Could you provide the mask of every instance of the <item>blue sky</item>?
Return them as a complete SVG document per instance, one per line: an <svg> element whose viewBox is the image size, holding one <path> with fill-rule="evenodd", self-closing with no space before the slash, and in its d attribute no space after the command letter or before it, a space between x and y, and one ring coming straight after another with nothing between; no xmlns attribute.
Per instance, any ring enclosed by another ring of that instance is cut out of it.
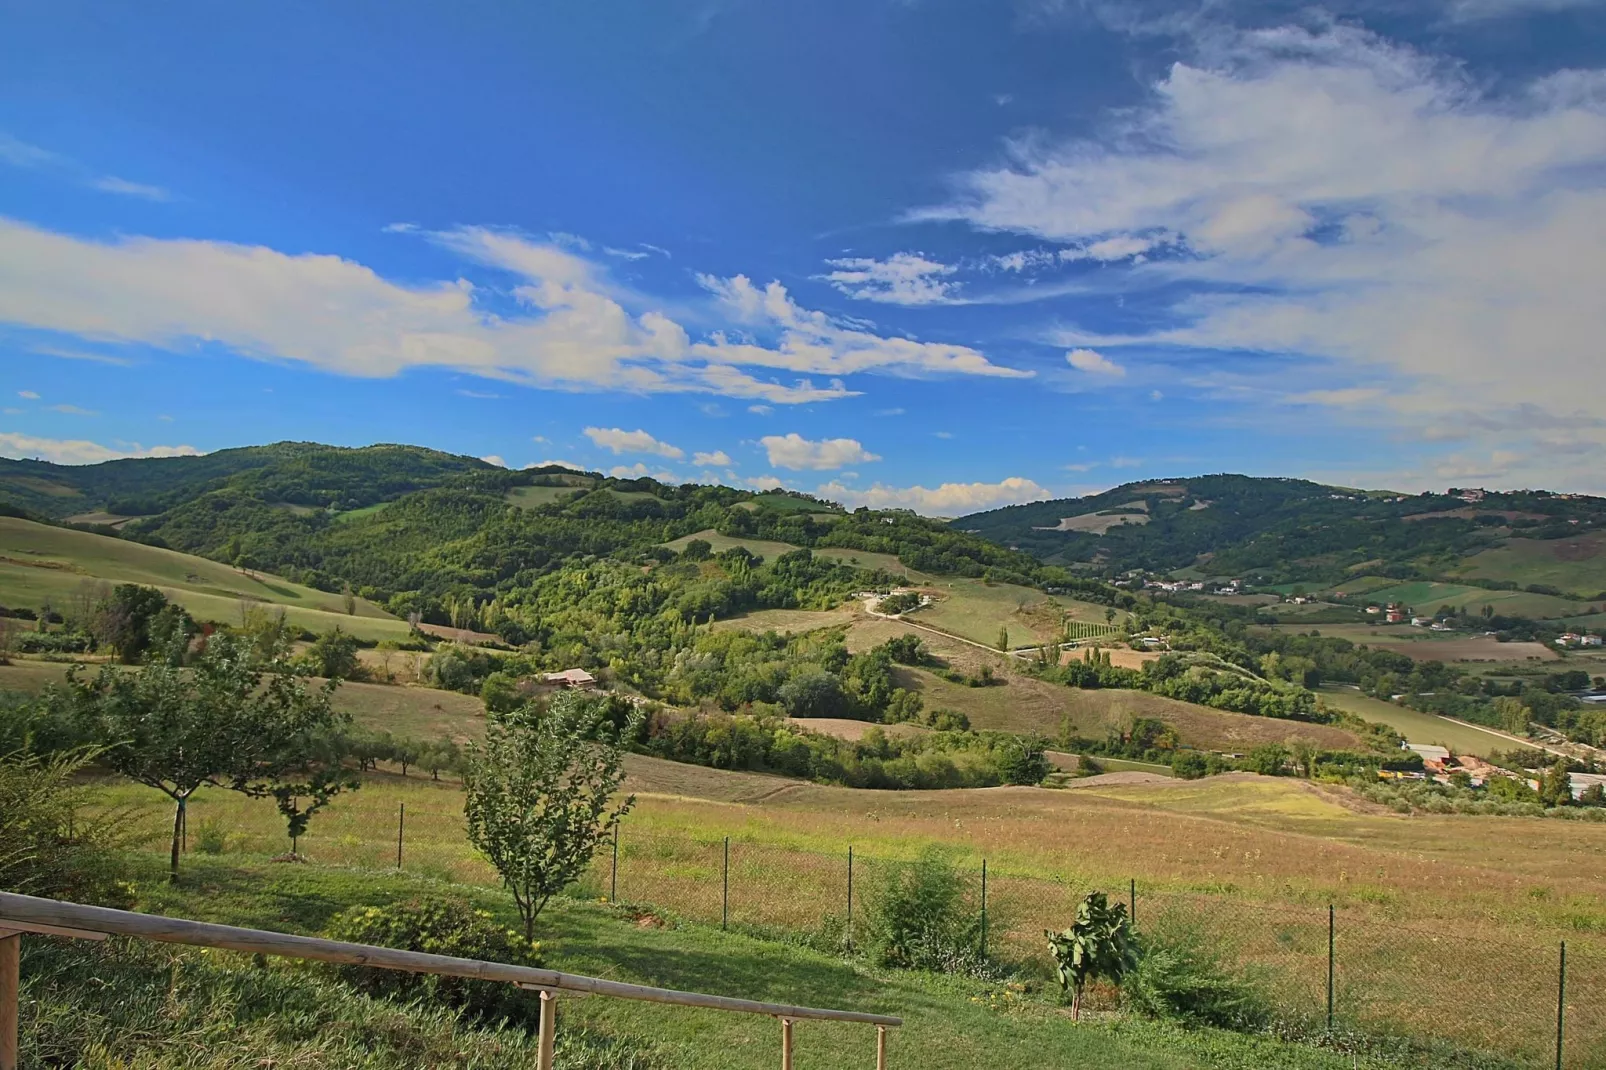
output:
<svg viewBox="0 0 1606 1070"><path fill-rule="evenodd" d="M1286 3L1035 0L642 0L533 5L177 3L123 10L63 0L0 6L0 454L80 462L281 440L418 443L519 466L550 460L665 478L798 487L846 501L947 515L1151 477L1227 470L1405 489L1475 484L1605 492L1606 4L1598 0L1376 0L1341 10Z"/></svg>

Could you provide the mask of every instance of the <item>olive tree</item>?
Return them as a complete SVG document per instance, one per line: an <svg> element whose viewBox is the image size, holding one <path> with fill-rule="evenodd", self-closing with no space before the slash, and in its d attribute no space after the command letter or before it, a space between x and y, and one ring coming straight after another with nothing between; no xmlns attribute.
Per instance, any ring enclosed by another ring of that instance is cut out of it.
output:
<svg viewBox="0 0 1606 1070"><path fill-rule="evenodd" d="M493 718L483 743L468 747L464 772L465 812L470 842L495 866L513 896L524 925L525 939L532 939L535 920L550 898L582 876L594 853L634 804L634 796L615 798L624 778L624 747L621 740L634 734L641 715L634 713L622 733L609 718L608 704L571 692L558 696L544 712L532 705Z"/></svg>
<svg viewBox="0 0 1606 1070"><path fill-rule="evenodd" d="M89 678L75 665L63 685L51 688L40 700L46 710L74 722L83 736L103 748L99 760L123 776L163 792L176 804L169 864L175 880L187 801L203 785L219 786L258 796L274 795L296 835L305 828L305 817L349 782L340 774L337 749L330 746L345 718L333 711L330 701L335 681L311 688L306 677L284 660L260 661L248 639L214 634L188 667L178 666L179 656L154 659L136 671L123 671L108 665ZM315 796L311 809L299 805L301 795ZM172 643L188 643L179 634Z"/></svg>

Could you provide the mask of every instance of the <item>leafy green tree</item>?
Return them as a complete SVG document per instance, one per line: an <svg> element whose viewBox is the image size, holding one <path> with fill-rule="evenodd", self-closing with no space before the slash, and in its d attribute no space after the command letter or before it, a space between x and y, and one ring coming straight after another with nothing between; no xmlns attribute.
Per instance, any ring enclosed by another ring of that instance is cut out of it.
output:
<svg viewBox="0 0 1606 1070"><path fill-rule="evenodd" d="M355 636L345 632L338 625L319 636L307 651L305 655L315 674L331 680L341 680L353 678L359 673L360 665L357 653L360 644Z"/></svg>
<svg viewBox="0 0 1606 1070"><path fill-rule="evenodd" d="M98 638L113 649L123 664L136 664L151 643L150 624L168 604L165 595L157 588L134 584L121 584L113 589L99 616Z"/></svg>
<svg viewBox="0 0 1606 1070"><path fill-rule="evenodd" d="M707 540L699 539L692 539L686 543L682 551L683 559L694 562L708 560L712 555L712 546Z"/></svg>
<svg viewBox="0 0 1606 1070"><path fill-rule="evenodd" d="M519 688L517 678L507 672L497 671L487 676L481 688L481 698L489 714L503 714L510 713L522 703L522 695Z"/></svg>
<svg viewBox="0 0 1606 1070"><path fill-rule="evenodd" d="M624 748L613 730L604 705L572 692L556 698L546 712L533 717L529 708L493 719L482 744L470 745L464 777L466 817L470 842L495 866L512 894L524 925L525 940L532 939L535 920L550 898L581 876L594 853L634 804L634 796L614 801L624 778Z"/></svg>
<svg viewBox="0 0 1606 1070"><path fill-rule="evenodd" d="M778 699L792 717L838 717L847 712L849 697L837 677L823 670L805 671L793 677L779 688Z"/></svg>
<svg viewBox="0 0 1606 1070"><path fill-rule="evenodd" d="M1247 756L1247 765L1249 770L1258 774L1268 776L1282 775L1285 764L1289 757L1287 748L1280 744L1271 743L1258 746L1252 749Z"/></svg>
<svg viewBox="0 0 1606 1070"><path fill-rule="evenodd" d="M1527 736L1529 732L1529 727L1533 719L1533 711L1523 703L1521 699L1509 696L1500 696L1495 699L1492 706L1499 719L1500 727L1514 735Z"/></svg>
<svg viewBox="0 0 1606 1070"><path fill-rule="evenodd" d="M1039 785L1048 774L1051 768L1046 756L1045 745L1042 740L1034 737L1012 737L1001 747L997 762L1000 774L1007 783L1015 785Z"/></svg>
<svg viewBox="0 0 1606 1070"><path fill-rule="evenodd" d="M1010 648L1010 637L1007 627L1001 627L996 640L996 647L1000 652L1007 653Z"/></svg>
<svg viewBox="0 0 1606 1070"><path fill-rule="evenodd" d="M1091 892L1080 902L1072 927L1057 933L1045 931L1062 990L1072 993L1072 1019L1078 1019L1085 987L1091 981L1102 977L1118 985L1139 961L1124 903L1111 904L1103 892Z"/></svg>
<svg viewBox="0 0 1606 1070"><path fill-rule="evenodd" d="M1554 764L1540 776L1539 797L1541 804L1548 808L1572 805L1573 801L1570 776L1566 760L1558 758Z"/></svg>
<svg viewBox="0 0 1606 1070"><path fill-rule="evenodd" d="M84 735L104 748L99 761L125 777L165 793L175 804L170 865L175 880L187 800L203 785L223 786L255 795L273 794L276 788L302 785L285 777L326 764L327 750L319 746L344 720L331 707L334 680L314 689L288 662L258 662L245 639L221 634L212 636L190 668L181 669L165 658L151 662L137 672L121 672L108 664L90 679L75 665L63 685L50 688L39 700L49 714L76 721ZM309 774L305 786L329 795L332 787L320 773L318 785Z"/></svg>

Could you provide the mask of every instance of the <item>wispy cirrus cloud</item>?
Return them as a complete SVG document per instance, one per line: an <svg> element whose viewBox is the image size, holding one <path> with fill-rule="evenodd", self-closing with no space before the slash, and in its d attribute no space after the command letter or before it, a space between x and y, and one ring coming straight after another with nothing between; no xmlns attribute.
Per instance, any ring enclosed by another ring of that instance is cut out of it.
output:
<svg viewBox="0 0 1606 1070"><path fill-rule="evenodd" d="M83 164L65 155L30 144L0 132L0 162L17 168L52 173L69 182L102 192L154 201L170 200L170 192L158 186L131 181L112 175L98 174Z"/></svg>

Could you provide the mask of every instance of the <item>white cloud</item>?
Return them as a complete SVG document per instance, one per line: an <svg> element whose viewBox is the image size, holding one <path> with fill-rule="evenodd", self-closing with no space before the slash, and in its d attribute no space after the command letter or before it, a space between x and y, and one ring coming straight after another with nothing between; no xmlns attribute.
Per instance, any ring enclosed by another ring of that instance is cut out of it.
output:
<svg viewBox="0 0 1606 1070"><path fill-rule="evenodd" d="M695 452L693 456L693 464L700 466L713 466L726 467L731 466L733 462L726 452L721 450L710 452Z"/></svg>
<svg viewBox="0 0 1606 1070"><path fill-rule="evenodd" d="M1289 395L1284 399L1287 403L1318 405L1337 407L1352 407L1376 402L1385 395L1380 388L1360 387L1350 388L1310 390Z"/></svg>
<svg viewBox="0 0 1606 1070"><path fill-rule="evenodd" d="M748 412L762 416L767 416L772 414L774 410L771 406L762 404L755 404L748 407Z"/></svg>
<svg viewBox="0 0 1606 1070"><path fill-rule="evenodd" d="M1126 376L1126 369L1095 350L1084 348L1078 348L1066 353L1066 362L1078 370L1091 374L1118 378Z"/></svg>
<svg viewBox="0 0 1606 1070"><path fill-rule="evenodd" d="M18 168L49 172L73 183L103 192L157 201L165 201L171 198L169 192L157 186L133 182L111 175L98 175L77 161L52 151L23 142L4 133L0 133L0 162Z"/></svg>
<svg viewBox="0 0 1606 1070"><path fill-rule="evenodd" d="M492 454L481 457L480 460L499 467L508 467L503 457L499 455Z"/></svg>
<svg viewBox="0 0 1606 1070"><path fill-rule="evenodd" d="M25 399L34 400L40 399L41 395L33 390L17 390L18 396Z"/></svg>
<svg viewBox="0 0 1606 1070"><path fill-rule="evenodd" d="M1025 378L1034 373L992 364L981 352L965 346L924 342L898 337L883 337L858 327L839 325L823 313L798 307L781 284L773 281L761 289L743 275L724 279L699 274L698 281L719 299L721 306L740 323L779 332L778 344L772 349L753 344L730 341L720 334L712 343L692 347L696 353L738 364L778 368L791 371L839 376L874 370L908 374L936 373Z"/></svg>
<svg viewBox="0 0 1606 1070"><path fill-rule="evenodd" d="M92 188L105 192L160 202L169 200L171 196L167 190L157 186L129 181L115 176L104 176L92 180L89 184Z"/></svg>
<svg viewBox="0 0 1606 1070"><path fill-rule="evenodd" d="M498 399L502 396L494 392L480 391L459 388L455 393L466 398L488 400Z"/></svg>
<svg viewBox="0 0 1606 1070"><path fill-rule="evenodd" d="M880 460L879 456L869 452L856 439L842 438L811 441L794 432L783 436L774 435L761 438L759 442L766 449L769 461L772 465L793 470L829 470L842 468L849 465Z"/></svg>
<svg viewBox="0 0 1606 1070"><path fill-rule="evenodd" d="M904 305L944 303L950 299L958 284L946 281L942 278L956 273L957 267L928 259L921 253L899 252L884 260L868 258L849 258L828 260L827 264L836 270L820 277L842 293L857 299Z"/></svg>
<svg viewBox="0 0 1606 1070"><path fill-rule="evenodd" d="M741 477L733 472L726 472L726 480L729 485L736 486L743 486L760 491L770 491L784 488L784 482L772 474L768 474L750 477Z"/></svg>
<svg viewBox="0 0 1606 1070"><path fill-rule="evenodd" d="M1007 505L1049 499L1052 494L1034 481L1023 477L1010 477L995 483L945 483L933 489L922 486L894 487L878 483L867 489L849 487L837 481L819 486L814 493L818 496L839 502L850 507L866 506L877 509L905 508L927 516L958 516Z"/></svg>
<svg viewBox="0 0 1606 1070"><path fill-rule="evenodd" d="M1537 12L1557 11L1594 6L1599 6L1601 0L1450 0L1447 13L1453 21L1472 21L1525 15Z"/></svg>
<svg viewBox="0 0 1606 1070"><path fill-rule="evenodd" d="M59 404L47 407L52 411L68 415L93 416L99 415L98 412L70 404Z"/></svg>
<svg viewBox="0 0 1606 1070"><path fill-rule="evenodd" d="M136 443L120 444L117 448L85 440L53 439L0 431L0 456L15 458L36 458L60 464L93 464L105 461L128 458L198 456L203 452L189 445L144 447Z"/></svg>
<svg viewBox="0 0 1606 1070"><path fill-rule="evenodd" d="M488 296L466 280L406 285L386 279L364 265L329 254L288 255L269 248L200 240L140 238L91 241L0 218L0 321L107 343L140 343L188 352L222 346L255 359L295 362L350 376L388 377L416 367L445 367L487 378L553 388L646 393L701 392L778 405L832 400L857 394L839 379L847 374L933 372L1020 377L967 347L878 335L797 307L777 283L759 292L744 278L702 280L716 296L716 311L779 337L774 349L752 340L733 341L719 331L694 340L682 325L657 309L627 310L645 299L612 286L601 267L562 247L483 227L419 234L471 260L515 275L512 311L486 308ZM801 377L786 384L767 375L776 371L832 376L823 386Z"/></svg>
<svg viewBox="0 0 1606 1070"><path fill-rule="evenodd" d="M639 462L629 466L614 466L608 470L608 474L614 478L629 479L645 478L649 477L666 484L679 483L678 477L666 470L660 469L650 469L646 464Z"/></svg>
<svg viewBox="0 0 1606 1070"><path fill-rule="evenodd" d="M627 453L650 454L678 460L686 456L680 448L659 440L643 430L628 431L618 428L607 429L596 427L586 427L583 432L597 446L608 449L615 454Z"/></svg>
<svg viewBox="0 0 1606 1070"><path fill-rule="evenodd" d="M524 469L540 468L552 466L566 468L576 472L585 472L589 470L588 466L574 461L555 459L545 459L525 464Z"/></svg>
<svg viewBox="0 0 1606 1070"><path fill-rule="evenodd" d="M1109 461L1110 466L1114 468L1132 468L1141 466L1144 462L1141 458L1136 458L1125 456L1114 456Z"/></svg>
<svg viewBox="0 0 1606 1070"><path fill-rule="evenodd" d="M89 362L117 366L130 366L134 363L129 359L110 355L54 346L31 346L31 352L62 359Z"/></svg>
<svg viewBox="0 0 1606 1070"><path fill-rule="evenodd" d="M1585 413L1606 383L1598 342L1606 333L1606 114L1606 71L1558 71L1498 98L1454 63L1386 40L1352 25L1328 24L1315 29L1285 27L1218 35L1154 84L1150 105L1114 115L1098 140L1011 145L1009 163L965 175L958 198L921 216L966 220L979 229L1014 232L1112 256L1163 237L1168 254L1114 268L1109 283L1174 301L1160 329L1116 338L1076 331L1074 344L1104 349L1132 343L1197 351L1248 351L1313 358L1349 380L1333 387L1381 386L1379 401L1407 428L1467 413L1489 418L1526 403L1562 420ZM1586 432L1606 446L1606 429Z"/></svg>

